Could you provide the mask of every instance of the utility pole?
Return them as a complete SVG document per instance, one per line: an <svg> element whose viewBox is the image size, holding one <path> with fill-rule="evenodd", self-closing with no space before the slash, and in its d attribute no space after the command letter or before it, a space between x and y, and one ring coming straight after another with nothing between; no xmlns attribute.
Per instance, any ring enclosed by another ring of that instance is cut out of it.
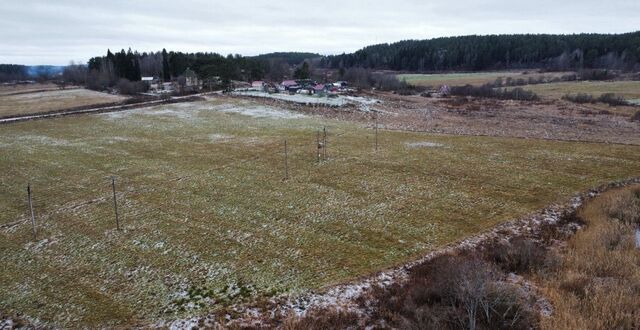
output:
<svg viewBox="0 0 640 330"><path fill-rule="evenodd" d="M320 163L320 150L321 146L320 141L320 131L317 131L317 141L316 145L317 153L317 163Z"/></svg>
<svg viewBox="0 0 640 330"><path fill-rule="evenodd" d="M284 141L285 153L285 180L288 180L288 153L287 144L287 140Z"/></svg>
<svg viewBox="0 0 640 330"><path fill-rule="evenodd" d="M112 187L113 195L114 207L116 224L117 230L120 230L119 223L119 219L117 205L116 193L115 182L115 177L112 177Z"/></svg>
<svg viewBox="0 0 640 330"><path fill-rule="evenodd" d="M30 211L32 225L33 235L34 240L37 240L37 232L35 218L32 201L32 196L31 192L30 183L29 183L27 188L28 198L28 203Z"/></svg>
<svg viewBox="0 0 640 330"><path fill-rule="evenodd" d="M323 160L327 161L326 160L326 156L327 144L327 138L326 127L323 127Z"/></svg>
<svg viewBox="0 0 640 330"><path fill-rule="evenodd" d="M378 151L378 116L376 113L375 118L375 150Z"/></svg>

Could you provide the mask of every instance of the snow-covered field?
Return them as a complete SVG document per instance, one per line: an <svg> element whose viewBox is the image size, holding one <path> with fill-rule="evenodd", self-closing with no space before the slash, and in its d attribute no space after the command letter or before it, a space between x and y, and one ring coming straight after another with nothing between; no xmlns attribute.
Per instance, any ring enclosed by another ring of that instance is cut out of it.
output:
<svg viewBox="0 0 640 330"><path fill-rule="evenodd" d="M301 104L308 105L316 105L334 107L341 107L350 104L355 105L364 111L370 111L369 107L374 104L382 102L378 100L370 98L353 96L346 96L340 95L336 97L317 96L298 94L291 95L287 93L269 93L253 91L238 91L233 94L246 96L268 98Z"/></svg>

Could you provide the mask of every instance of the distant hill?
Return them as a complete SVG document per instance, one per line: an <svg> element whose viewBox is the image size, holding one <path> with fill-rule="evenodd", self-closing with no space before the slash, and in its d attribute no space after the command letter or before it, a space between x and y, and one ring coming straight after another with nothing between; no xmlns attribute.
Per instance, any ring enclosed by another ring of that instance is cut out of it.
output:
<svg viewBox="0 0 640 330"><path fill-rule="evenodd" d="M44 75L49 76L56 76L61 74L64 70L65 66L40 65L36 66L27 66L27 75L34 78L40 76Z"/></svg>
<svg viewBox="0 0 640 330"><path fill-rule="evenodd" d="M290 65L297 65L301 63L306 60L311 59L321 58L323 56L317 53L295 52L276 52L272 53L264 54L260 55L251 57L258 60L266 60L279 59L284 61Z"/></svg>
<svg viewBox="0 0 640 330"><path fill-rule="evenodd" d="M439 38L424 40L407 40L394 43L369 46L350 54L344 54L323 58L321 64L326 67L339 68L361 67L375 69L387 69L403 71L436 71L459 70L471 71L524 68L574 69L587 68L640 69L640 32L620 34L591 34L557 35L546 34L467 36Z"/></svg>

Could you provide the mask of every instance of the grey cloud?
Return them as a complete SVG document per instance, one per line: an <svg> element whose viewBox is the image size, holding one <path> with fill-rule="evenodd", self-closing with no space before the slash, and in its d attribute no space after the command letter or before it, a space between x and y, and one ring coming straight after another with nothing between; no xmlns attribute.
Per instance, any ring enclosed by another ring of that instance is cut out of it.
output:
<svg viewBox="0 0 640 330"><path fill-rule="evenodd" d="M210 51L251 55L274 51L309 51L327 54L353 51L370 44L408 39L420 39L444 36L472 34L527 33L629 32L638 29L637 13L640 9L638 0L584 1L526 1L470 0L448 1L343 1L330 0L310 2L301 1L193 0L172 1L164 0L135 0L89 1L70 0L42 1L31 0L11 1L0 5L0 63L49 64L64 64L71 60L86 61L89 57L105 53L107 48L114 50L130 48L145 51L159 50L163 48L186 51Z"/></svg>

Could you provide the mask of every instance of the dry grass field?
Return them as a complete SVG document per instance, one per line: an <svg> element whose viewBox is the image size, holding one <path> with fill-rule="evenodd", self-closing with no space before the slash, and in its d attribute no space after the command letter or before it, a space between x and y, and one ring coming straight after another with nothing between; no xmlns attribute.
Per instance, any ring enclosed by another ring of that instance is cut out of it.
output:
<svg viewBox="0 0 640 330"><path fill-rule="evenodd" d="M543 320L542 329L576 329L580 328L607 329L634 329L640 327L640 316L638 312L638 291L640 287L640 250L636 245L640 238L636 233L640 222L640 186L637 185L609 191L586 205L578 214L587 227L569 240L567 249L562 255L561 267L551 276L540 283L553 304L555 311L549 318Z"/></svg>
<svg viewBox="0 0 640 330"><path fill-rule="evenodd" d="M640 147L631 146L488 137L468 137L380 131L380 149L375 152L373 131L360 124L304 115L235 98L218 98L207 101L168 105L106 114L17 123L0 127L0 249L0 311L19 312L46 325L62 327L122 326L204 314L223 306L275 295L323 288L408 261L438 247L522 215L595 185L640 174ZM34 242L27 210L26 185L31 182L39 237ZM328 131L327 160L317 163L316 133L325 126ZM110 177L115 175L122 231L116 231ZM289 180L284 180L284 139L288 141Z"/></svg>
<svg viewBox="0 0 640 330"><path fill-rule="evenodd" d="M438 87L445 84L452 86L460 86L468 84L479 86L488 83L493 83L499 78L508 79L506 78L521 79L537 78L541 76L550 77L563 76L565 73L560 72L556 73L544 73L517 71L499 71L497 72L456 73L430 74L402 74L398 75L398 79L405 80L408 84L418 86L427 86Z"/></svg>
<svg viewBox="0 0 640 330"><path fill-rule="evenodd" d="M22 93L28 93L38 91L52 91L59 90L58 86L52 83L37 83L35 84L20 84L4 85L0 84L0 96L11 94Z"/></svg>
<svg viewBox="0 0 640 330"><path fill-rule="evenodd" d="M39 92L9 95L4 95L0 94L0 117L39 113L84 106L105 104L124 101L126 97L93 91L85 89L70 89L66 90L55 90Z"/></svg>
<svg viewBox="0 0 640 330"><path fill-rule="evenodd" d="M575 82L567 82L529 85L522 88L532 91L542 97L550 99L560 99L567 94L576 94L580 93L589 94L597 97L606 93L613 93L629 100L636 99L640 99L640 81L579 81Z"/></svg>

